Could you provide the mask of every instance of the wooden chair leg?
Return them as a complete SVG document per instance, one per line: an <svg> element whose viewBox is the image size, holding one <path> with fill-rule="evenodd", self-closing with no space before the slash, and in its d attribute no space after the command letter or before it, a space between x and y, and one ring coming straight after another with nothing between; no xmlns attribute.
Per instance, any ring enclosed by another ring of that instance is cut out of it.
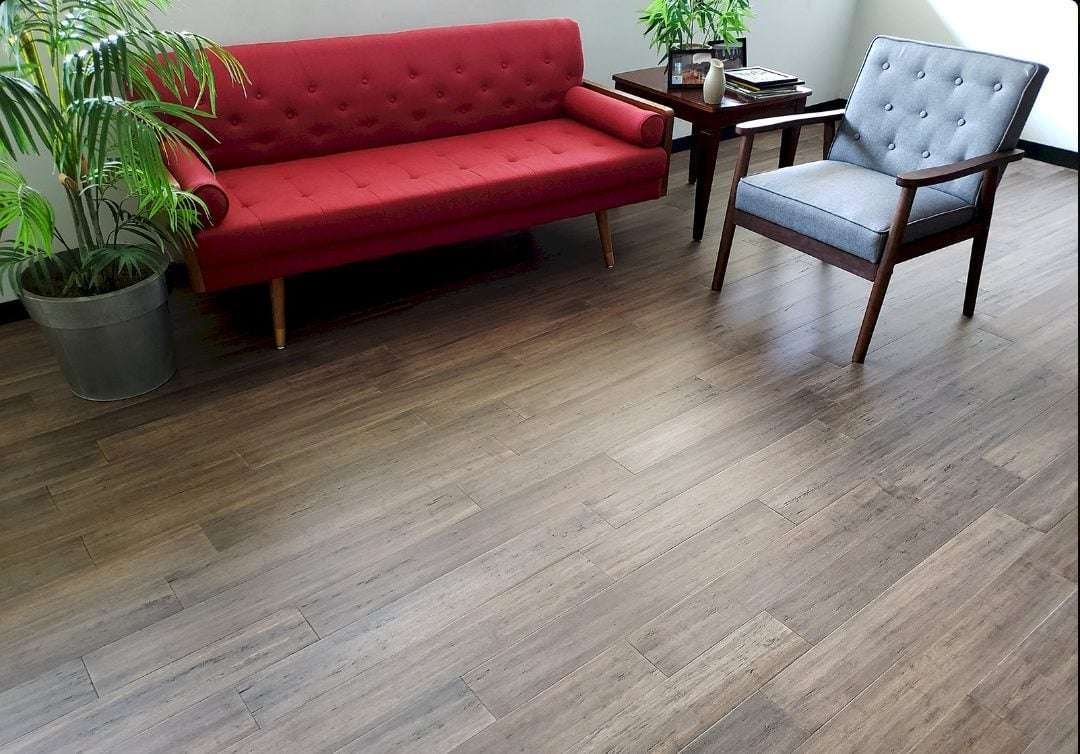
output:
<svg viewBox="0 0 1080 754"><path fill-rule="evenodd" d="M614 257L612 238L608 217L607 210L600 210L595 213L598 228L603 252L603 257L605 265L609 269L613 267L615 262Z"/></svg>
<svg viewBox="0 0 1080 754"><path fill-rule="evenodd" d="M963 309L963 316L972 317L974 313L988 237L989 227L987 224L973 239Z"/></svg>
<svg viewBox="0 0 1080 754"><path fill-rule="evenodd" d="M275 342L277 350L285 349L286 341L285 312L285 298L284 279L279 277L271 280L270 285L272 312Z"/></svg>
<svg viewBox="0 0 1080 754"><path fill-rule="evenodd" d="M901 246L915 196L916 187L904 187L896 207L883 253L877 268L876 276L852 357L852 362L862 364L865 360L895 264L896 255Z"/></svg>
<svg viewBox="0 0 1080 754"><path fill-rule="evenodd" d="M721 291L732 246L735 227L735 204L739 182L747 174L753 145L753 134L748 134L743 136L740 146L740 150L730 189L729 198L725 214L722 232L711 288L715 291Z"/></svg>
<svg viewBox="0 0 1080 754"><path fill-rule="evenodd" d="M874 283L864 316L852 358L853 363L863 363L867 354L892 274L891 265L887 269L883 266L879 271Z"/></svg>

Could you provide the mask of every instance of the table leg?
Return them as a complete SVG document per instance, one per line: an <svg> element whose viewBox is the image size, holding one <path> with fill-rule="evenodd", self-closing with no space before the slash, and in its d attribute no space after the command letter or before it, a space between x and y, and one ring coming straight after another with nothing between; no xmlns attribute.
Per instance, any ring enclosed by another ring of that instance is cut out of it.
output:
<svg viewBox="0 0 1080 754"><path fill-rule="evenodd" d="M794 165L797 150L800 136L800 128L791 128L782 130L781 143L778 168L782 168ZM800 101L791 112L797 114L803 112L805 107L805 101Z"/></svg>
<svg viewBox="0 0 1080 754"><path fill-rule="evenodd" d="M698 242L702 239L708 209L720 138L718 133L705 129L701 129L696 140L696 172L697 176L693 228L693 239Z"/></svg>
<svg viewBox="0 0 1080 754"><path fill-rule="evenodd" d="M692 129L690 139L690 152L689 157L688 180L688 184L694 184L697 179L697 150L696 146L699 139L699 129L696 124L692 124Z"/></svg>
<svg viewBox="0 0 1080 754"><path fill-rule="evenodd" d="M783 168L794 165L800 134L800 128L791 128L782 130L780 152L779 156L778 167Z"/></svg>

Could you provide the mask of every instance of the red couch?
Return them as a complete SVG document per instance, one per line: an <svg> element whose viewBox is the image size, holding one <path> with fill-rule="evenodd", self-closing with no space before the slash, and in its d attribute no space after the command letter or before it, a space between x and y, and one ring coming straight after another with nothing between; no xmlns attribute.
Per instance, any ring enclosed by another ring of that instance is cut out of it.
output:
<svg viewBox="0 0 1080 754"><path fill-rule="evenodd" d="M251 77L246 89L223 87L218 94L218 118L207 123L213 137L190 131L217 170L213 173L189 150L170 151L166 159L179 184L204 199L210 214L188 259L197 291L271 281L276 343L284 347L284 276L514 230L567 217L596 212L606 264L613 264L606 209L662 196L666 192L672 121L670 109L582 81L583 61L578 26L571 20L555 19L421 30L391 34L244 45L230 48Z"/></svg>

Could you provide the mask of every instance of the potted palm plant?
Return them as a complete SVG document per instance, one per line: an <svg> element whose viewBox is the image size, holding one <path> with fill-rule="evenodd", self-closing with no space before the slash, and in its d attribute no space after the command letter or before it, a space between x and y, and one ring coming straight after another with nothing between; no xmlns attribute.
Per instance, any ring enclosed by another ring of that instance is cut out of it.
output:
<svg viewBox="0 0 1080 754"><path fill-rule="evenodd" d="M218 58L231 81L242 82L243 70L228 52L202 35L158 29L152 17L170 0L0 0L0 286L19 292L29 314L44 329L74 393L90 400L112 400L144 393L167 381L175 371L164 273L173 250L190 242L207 208L199 198L178 188L166 167L165 154L183 146L206 158L185 129L201 129L200 120L214 113L216 84L210 58ZM59 185L43 192L31 187L16 164L18 156L48 154ZM177 103L190 92L197 99L194 107ZM63 208L54 208L50 195L58 198Z"/></svg>
<svg viewBox="0 0 1080 754"><path fill-rule="evenodd" d="M725 51L740 50L750 15L750 0L652 0L642 12L639 19L651 46L661 54L661 62L669 59L672 50L688 49L706 45L717 49L720 57L729 58Z"/></svg>

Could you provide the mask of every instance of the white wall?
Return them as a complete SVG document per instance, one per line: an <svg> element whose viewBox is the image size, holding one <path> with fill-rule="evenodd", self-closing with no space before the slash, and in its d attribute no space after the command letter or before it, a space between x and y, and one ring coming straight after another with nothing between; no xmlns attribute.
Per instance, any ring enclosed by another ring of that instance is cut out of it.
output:
<svg viewBox="0 0 1080 754"><path fill-rule="evenodd" d="M844 77L849 88L856 75L869 42L880 33L978 49L1046 64L1050 70L1023 135L1025 139L1073 151L1077 151L1077 4L1071 0L1027 0L1021 3L1009 0L859 0L853 22L847 68Z"/></svg>
<svg viewBox="0 0 1080 754"><path fill-rule="evenodd" d="M178 0L165 16L168 26L198 31L225 43L233 43L386 32L414 28L515 19L565 16L576 19L581 26L587 77L609 85L613 72L655 65L658 56L647 45L636 19L647 0L551 0L539 4L522 0L398 0L390 3L380 0ZM749 39L752 61L800 73L814 88L817 99L829 99L839 96L844 74L838 65L845 51L856 0L759 0Z"/></svg>

